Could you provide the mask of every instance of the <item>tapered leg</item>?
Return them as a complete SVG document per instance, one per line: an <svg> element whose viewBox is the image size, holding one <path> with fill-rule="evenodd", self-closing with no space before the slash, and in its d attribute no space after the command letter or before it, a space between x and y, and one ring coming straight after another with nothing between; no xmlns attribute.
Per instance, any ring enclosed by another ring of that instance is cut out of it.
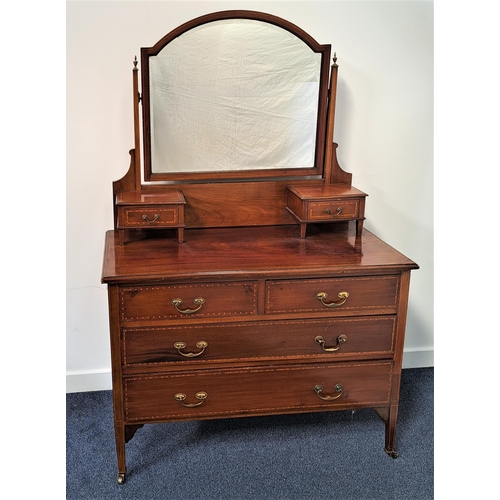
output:
<svg viewBox="0 0 500 500"><path fill-rule="evenodd" d="M395 443L396 428L398 412L398 405L392 405L389 409L387 420L385 422L385 450L387 454L393 458L398 458L398 453L396 452L394 447Z"/></svg>
<svg viewBox="0 0 500 500"><path fill-rule="evenodd" d="M125 447L125 426L121 423L115 423L115 434L116 448L118 464L118 483L122 485L125 481L126 468Z"/></svg>
<svg viewBox="0 0 500 500"><path fill-rule="evenodd" d="M112 364L113 400L113 408L115 440L118 464L118 483L123 484L125 480L126 467L125 456L125 445L126 437L125 432L123 402L122 374L121 369L121 357L119 316L120 312L119 287L116 285L108 285L108 297L110 324L110 337Z"/></svg>
<svg viewBox="0 0 500 500"><path fill-rule="evenodd" d="M397 418L398 410L398 404L387 407L383 407L373 408L384 422L385 424L385 450L387 454L393 458L398 458L398 454L394 449L396 429Z"/></svg>

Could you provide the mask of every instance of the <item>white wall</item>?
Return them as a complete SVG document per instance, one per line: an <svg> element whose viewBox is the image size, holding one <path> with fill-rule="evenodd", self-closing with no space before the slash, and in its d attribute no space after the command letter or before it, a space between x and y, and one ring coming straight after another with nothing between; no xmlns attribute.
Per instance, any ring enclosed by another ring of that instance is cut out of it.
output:
<svg viewBox="0 0 500 500"><path fill-rule="evenodd" d="M107 389L111 386L106 287L100 281L105 231L112 228L111 182L125 175L129 165L129 151L133 146L132 72L134 55L140 56L140 47L152 45L178 25L195 17L218 10L235 9L259 10L280 16L300 26L322 44L331 44L338 57L339 71L335 141L339 143L338 153L340 165L353 175L353 185L368 193L365 227L418 263L421 268L412 273L404 367L433 366L433 4L427 1L320 1L244 1L220 2L208 1L197 2L137 1L68 1L67 6L67 392Z"/></svg>

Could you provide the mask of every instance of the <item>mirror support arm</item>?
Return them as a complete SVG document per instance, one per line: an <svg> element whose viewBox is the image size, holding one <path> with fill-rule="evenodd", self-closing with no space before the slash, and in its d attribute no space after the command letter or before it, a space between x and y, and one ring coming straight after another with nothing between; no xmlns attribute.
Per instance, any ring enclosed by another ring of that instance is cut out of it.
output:
<svg viewBox="0 0 500 500"><path fill-rule="evenodd" d="M326 141L324 171L324 177L327 184L332 182L332 169L333 147L334 126L337 84L338 66L336 62L337 60L336 53L334 52L333 63L331 67L331 72L329 94L327 116Z"/></svg>
<svg viewBox="0 0 500 500"><path fill-rule="evenodd" d="M141 182L141 165L140 160L141 156L140 151L140 139L139 116L139 102L141 99L138 87L138 79L137 56L134 60L133 79L133 94L134 116L134 133L135 155L135 174L134 178L135 184L135 190L140 190Z"/></svg>

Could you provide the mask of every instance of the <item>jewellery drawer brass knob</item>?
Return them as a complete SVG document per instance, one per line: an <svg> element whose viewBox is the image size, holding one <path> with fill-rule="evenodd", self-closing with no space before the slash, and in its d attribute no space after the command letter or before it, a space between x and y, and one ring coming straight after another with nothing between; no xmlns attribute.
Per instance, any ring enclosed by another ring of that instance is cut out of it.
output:
<svg viewBox="0 0 500 500"><path fill-rule="evenodd" d="M175 394L174 399L179 402L179 403L185 407L190 408L196 407L202 405L208 396L207 392L202 391L197 393L196 393L195 397L200 401L196 403L185 403L186 398L187 398L186 394L182 393L179 393Z"/></svg>
<svg viewBox="0 0 500 500"><path fill-rule="evenodd" d="M334 352L340 349L342 343L348 342L347 341L347 336L343 334L342 334L337 337L337 342L335 346L331 347L325 347L325 341L323 337L321 336L317 336L314 341L320 345L321 345L322 349L327 352Z"/></svg>
<svg viewBox="0 0 500 500"><path fill-rule="evenodd" d="M180 307L183 303L183 300L179 298L175 298L171 300L171 303L179 313L184 314L191 314L195 313L200 310L204 303L205 303L205 299L201 297L196 297L198 298L193 299L193 302L198 305L198 307L194 309L180 309Z"/></svg>
<svg viewBox="0 0 500 500"><path fill-rule="evenodd" d="M323 395L323 386L321 385L316 385L314 389L319 398L325 401L331 401L337 399L341 396L343 391L343 387L342 384L336 384L334 388L335 393L336 392L340 394L333 396Z"/></svg>
<svg viewBox="0 0 500 500"><path fill-rule="evenodd" d="M347 300L349 296L349 292L343 291L338 293L338 296L340 300L336 302L325 302L326 297L327 299L328 294L325 292L320 292L316 294L316 297L325 307L332 308L338 307L344 304Z"/></svg>
<svg viewBox="0 0 500 500"><path fill-rule="evenodd" d="M335 212L331 212L333 211L329 208L325 209L325 211L324 212L330 215L334 216L342 214L343 210L343 208L342 207L338 207Z"/></svg>
<svg viewBox="0 0 500 500"><path fill-rule="evenodd" d="M150 224L152 224L158 220L159 220L159 214L155 214L153 220L149 220L148 216L145 213L142 217L142 219Z"/></svg>
<svg viewBox="0 0 500 500"><path fill-rule="evenodd" d="M183 342L175 342L174 346L182 356L192 358L192 357L196 357L202 354L205 350L208 345L209 344L205 341L200 341L196 343L196 347L197 347L202 350L196 353L190 352L189 353L181 352L186 346L187 345Z"/></svg>

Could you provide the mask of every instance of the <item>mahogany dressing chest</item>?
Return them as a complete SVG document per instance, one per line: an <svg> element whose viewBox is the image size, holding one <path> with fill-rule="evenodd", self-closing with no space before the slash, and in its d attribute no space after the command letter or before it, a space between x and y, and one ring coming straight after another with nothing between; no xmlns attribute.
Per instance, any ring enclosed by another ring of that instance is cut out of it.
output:
<svg viewBox="0 0 500 500"><path fill-rule="evenodd" d="M410 277L410 272L419 266L363 228L366 194L351 186L351 176L338 165L333 135L338 67L329 45L320 45L299 27L272 15L249 11L223 11L191 20L163 37L154 47L141 49L142 89L139 93L137 59L133 71L133 91L135 144L128 173L113 185L114 229L106 233L102 281L108 285L115 435L118 464L118 483L123 484L126 474L125 445L144 424L186 420L373 408L385 423L385 451L395 459L395 437ZM144 165L141 165L141 145L144 149ZM142 105L142 138L139 130Z"/></svg>

